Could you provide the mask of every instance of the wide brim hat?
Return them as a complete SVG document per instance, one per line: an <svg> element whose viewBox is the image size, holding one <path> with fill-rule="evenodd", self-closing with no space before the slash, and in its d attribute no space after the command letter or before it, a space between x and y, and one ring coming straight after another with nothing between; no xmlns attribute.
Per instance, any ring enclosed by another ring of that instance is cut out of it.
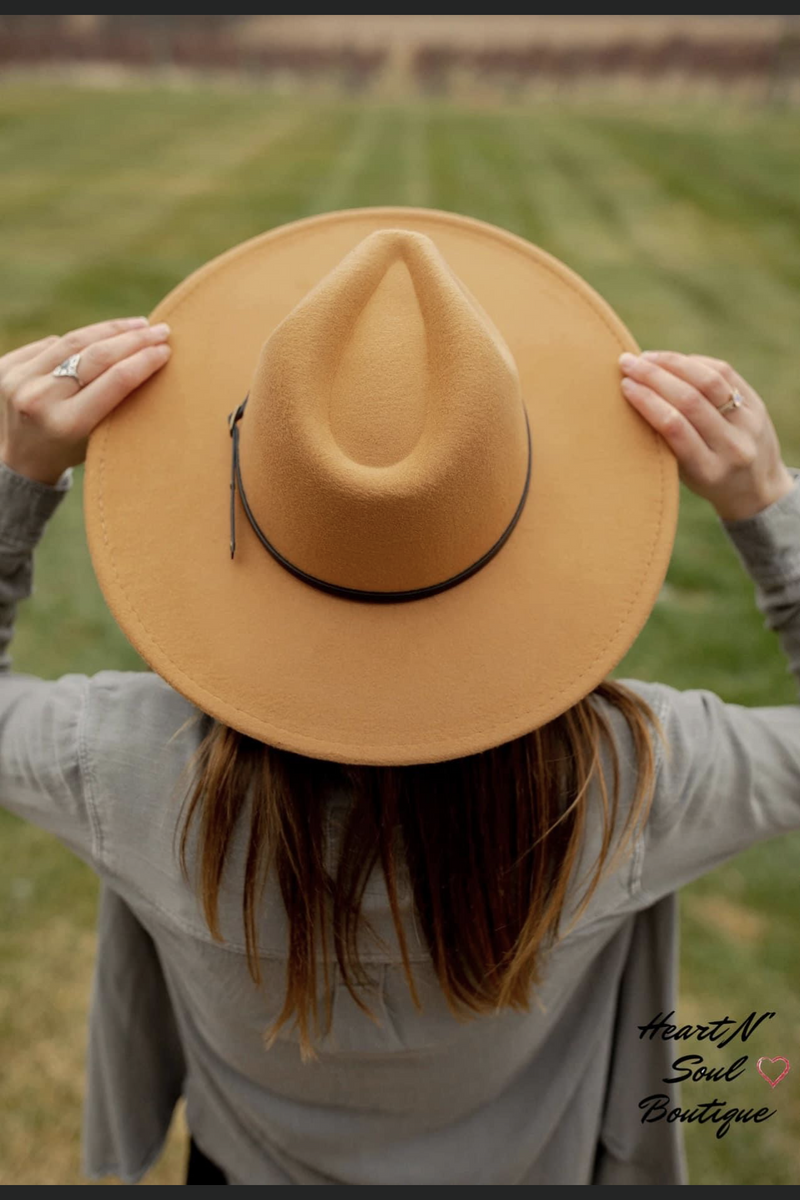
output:
<svg viewBox="0 0 800 1200"><path fill-rule="evenodd" d="M396 765L441 761L479 752L539 728L588 694L620 662L645 624L665 577L676 533L679 486L675 455L620 394L619 354L638 350L634 338L608 304L567 266L517 235L459 214L393 206L342 211L300 220L253 238L204 265L170 293L151 315L172 325L170 362L100 423L90 438L83 488L88 543L99 585L120 628L150 667L201 710L249 736L299 754L348 763ZM376 296L391 307L393 294L420 303L420 321L361 318ZM390 450L363 430L387 428L407 402L416 433ZM239 437L239 468L264 545L231 485L233 431ZM370 377L342 390L333 380L347 355L351 374L369 357ZM230 549L231 498L236 506L235 556ZM451 309L459 311L458 342L447 323ZM426 388L432 388L440 408L429 412Z"/></svg>

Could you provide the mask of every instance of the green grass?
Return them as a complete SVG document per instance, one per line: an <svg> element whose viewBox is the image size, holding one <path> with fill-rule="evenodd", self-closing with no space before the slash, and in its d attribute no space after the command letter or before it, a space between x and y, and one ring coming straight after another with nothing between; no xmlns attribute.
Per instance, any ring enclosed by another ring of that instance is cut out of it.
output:
<svg viewBox="0 0 800 1200"><path fill-rule="evenodd" d="M800 323L800 114L704 105L540 104L525 110L469 111L444 104L385 107L281 99L254 90L72 89L17 84L0 86L0 156L5 166L0 194L0 349L104 316L145 312L191 269L235 243L285 221L337 207L373 204L417 204L456 210L505 225L567 261L610 300L644 346L699 351L731 359L768 401L790 465L800 464L797 333ZM92 875L50 839L0 813L0 1183L77 1183L82 1068L96 892ZM754 1055L794 1055L800 1024L800 972L795 919L800 906L800 835L753 849L684 892L681 1019L686 1022L774 1010L769 1029L748 1045ZM645 630L615 674L662 680L679 688L711 687L728 700L751 704L790 703L798 697L773 635L764 631L749 583L712 510L684 489L677 542L666 585ZM15 669L53 677L67 672L144 666L115 626L95 582L82 529L81 472L37 553L35 595L20 613L13 651ZM707 1127L688 1127L691 1174L695 1183L790 1183L800 1168L800 1105L797 1068L773 1094L753 1070L724 1089L729 1104L777 1107L778 1115L762 1126L737 1126L721 1141ZM182 1151L176 1139L150 1181L179 1182ZM685 1102L706 1100L706 1083L684 1087Z"/></svg>

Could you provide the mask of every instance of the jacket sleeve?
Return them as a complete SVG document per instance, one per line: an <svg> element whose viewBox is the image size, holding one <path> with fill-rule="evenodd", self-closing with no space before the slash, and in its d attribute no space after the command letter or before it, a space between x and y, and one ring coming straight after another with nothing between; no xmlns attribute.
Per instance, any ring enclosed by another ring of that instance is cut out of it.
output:
<svg viewBox="0 0 800 1200"><path fill-rule="evenodd" d="M726 702L709 689L680 690L661 684L635 684L636 690L650 701L662 720L668 748L660 757L652 810L641 841L636 872L637 907L648 904L705 873L755 843L800 828L800 703L755 707ZM752 518L721 523L755 586L755 600L766 627L775 632L800 693L800 469L789 468L796 483L792 491Z"/></svg>
<svg viewBox="0 0 800 1200"><path fill-rule="evenodd" d="M52 833L88 863L94 862L100 836L93 818L83 762L83 720L86 712L89 681L87 676L70 673L52 681L12 671L9 650L18 602L33 593L33 553L46 524L72 485L72 471L66 471L55 485L42 484L18 474L0 461L0 807ZM50 632L50 636L59 637L58 629Z"/></svg>

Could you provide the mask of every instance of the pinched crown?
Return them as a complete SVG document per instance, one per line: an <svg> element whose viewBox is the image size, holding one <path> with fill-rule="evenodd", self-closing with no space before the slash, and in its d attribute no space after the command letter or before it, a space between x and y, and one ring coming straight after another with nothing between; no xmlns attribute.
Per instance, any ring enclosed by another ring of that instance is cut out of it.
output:
<svg viewBox="0 0 800 1200"><path fill-rule="evenodd" d="M469 568L492 548L511 522L523 494L529 463L527 429L516 364L499 332L426 235L403 230L385 230L370 234L293 309L265 343L251 385L239 448L242 477L252 514L277 550L303 572L344 588L394 592L428 587Z"/></svg>

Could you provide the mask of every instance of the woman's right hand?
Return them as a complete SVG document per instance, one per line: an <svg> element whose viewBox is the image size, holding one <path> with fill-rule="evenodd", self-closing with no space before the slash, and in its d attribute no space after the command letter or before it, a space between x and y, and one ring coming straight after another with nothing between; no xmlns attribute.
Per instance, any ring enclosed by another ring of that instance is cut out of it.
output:
<svg viewBox="0 0 800 1200"><path fill-rule="evenodd" d="M759 512L794 488L794 480L783 463L776 431L762 398L725 362L709 357L666 351L650 351L640 355L622 354L619 361L623 372L622 391L628 401L666 441L678 459L681 479L691 490L709 501L723 520L745 519ZM718 410L737 392L744 403L722 414Z"/></svg>

